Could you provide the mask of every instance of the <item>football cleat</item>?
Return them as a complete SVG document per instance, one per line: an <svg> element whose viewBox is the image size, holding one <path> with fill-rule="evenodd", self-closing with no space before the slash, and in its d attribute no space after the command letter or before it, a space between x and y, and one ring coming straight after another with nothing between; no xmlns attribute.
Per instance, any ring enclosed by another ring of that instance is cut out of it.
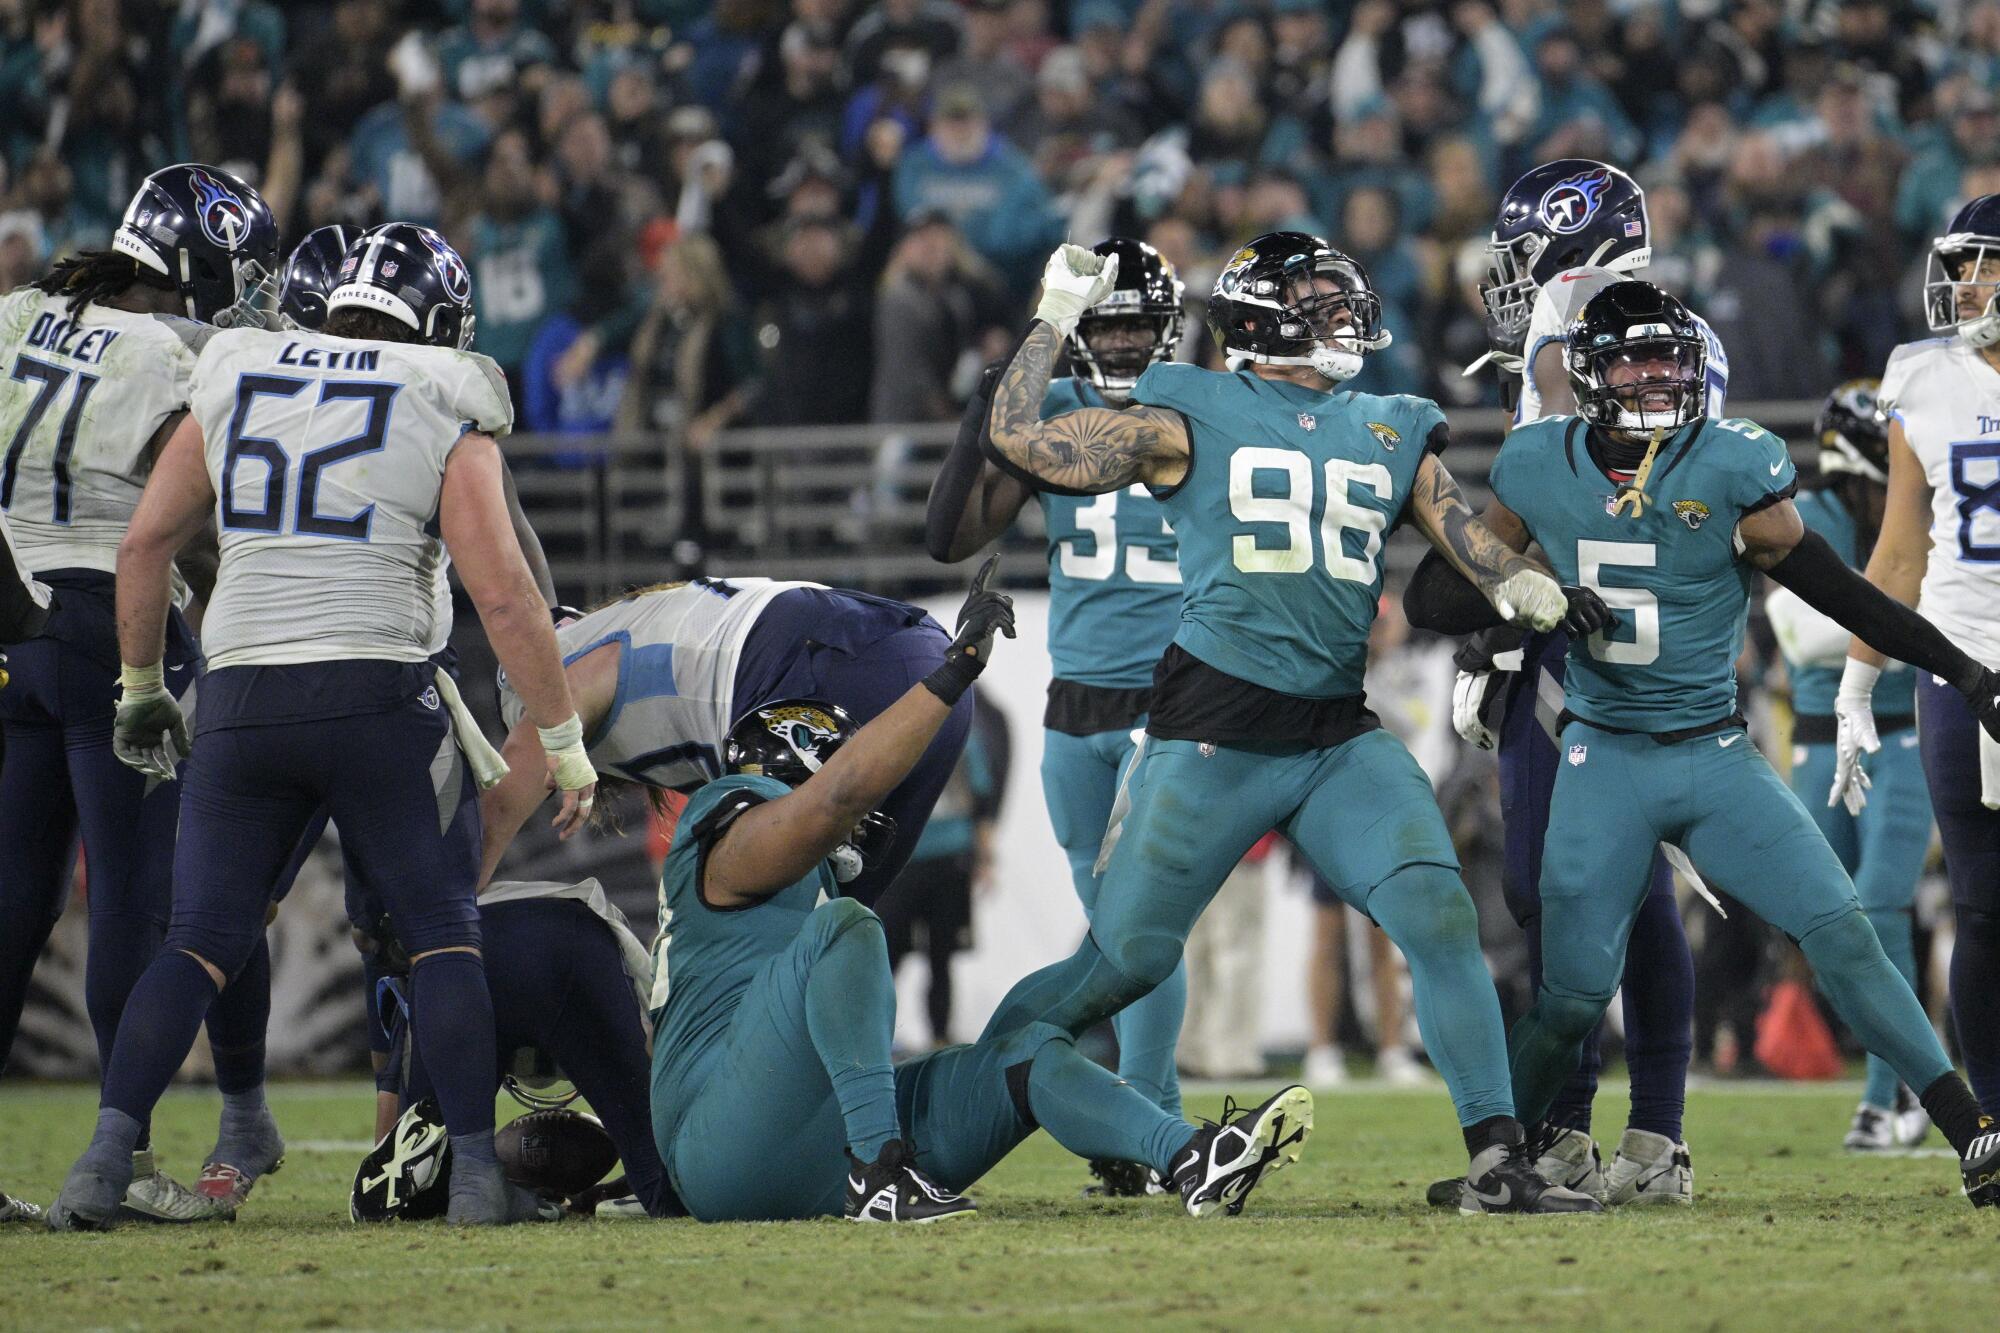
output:
<svg viewBox="0 0 2000 1333"><path fill-rule="evenodd" d="M1099 1183L1083 1187L1082 1198L1142 1197L1163 1194L1167 1192L1158 1172L1141 1164L1114 1159L1092 1159L1088 1165L1091 1174Z"/></svg>
<svg viewBox="0 0 2000 1333"><path fill-rule="evenodd" d="M15 1199L0 1192L0 1224L16 1222L32 1224L45 1221L44 1211L40 1206L23 1199Z"/></svg>
<svg viewBox="0 0 2000 1333"><path fill-rule="evenodd" d="M562 1205L509 1181L498 1162L482 1163L460 1161L454 1164L445 1219L453 1226L496 1226L532 1222L552 1222L561 1220Z"/></svg>
<svg viewBox="0 0 2000 1333"><path fill-rule="evenodd" d="M1922 1143L1931 1128L1932 1121L1915 1094L1905 1085L1898 1084L1894 1117L1896 1146L1912 1148Z"/></svg>
<svg viewBox="0 0 2000 1333"><path fill-rule="evenodd" d="M266 1111L260 1129L260 1141L252 1145L224 1148L219 1142L205 1163L196 1188L198 1194L207 1199L227 1202L232 1209L239 1208L245 1203L255 1183L265 1175L274 1174L285 1164L285 1146L274 1120Z"/></svg>
<svg viewBox="0 0 2000 1333"><path fill-rule="evenodd" d="M1589 1195L1603 1202L1607 1189L1599 1148L1588 1134L1574 1128L1551 1126L1534 1139L1536 1172L1549 1183Z"/></svg>
<svg viewBox="0 0 2000 1333"><path fill-rule="evenodd" d="M229 1199L207 1197L187 1188L159 1169L152 1149L142 1149L133 1154L133 1178L120 1205L121 1217L149 1223L176 1224L235 1220L235 1203Z"/></svg>
<svg viewBox="0 0 2000 1333"><path fill-rule="evenodd" d="M1535 1170L1533 1150L1529 1144L1511 1145L1497 1143L1488 1145L1472 1158L1466 1178L1460 1184L1458 1207L1461 1214L1574 1214L1603 1212L1603 1205L1591 1195L1548 1182Z"/></svg>
<svg viewBox="0 0 2000 1333"><path fill-rule="evenodd" d="M1961 1170L1964 1193L1975 1208L2000 1205L2000 1130L1996 1130L1990 1118L1981 1117L1982 1132L1970 1144L1961 1159Z"/></svg>
<svg viewBox="0 0 2000 1333"><path fill-rule="evenodd" d="M890 1140L873 1163L863 1163L851 1153L843 1214L848 1220L860 1223L877 1222L927 1224L975 1214L977 1206L973 1200L938 1186L914 1165L917 1150L905 1140Z"/></svg>
<svg viewBox="0 0 2000 1333"><path fill-rule="evenodd" d="M1653 1132L1626 1128L1605 1180L1604 1202L1613 1207L1633 1205L1691 1205L1694 1200L1693 1175L1688 1147Z"/></svg>
<svg viewBox="0 0 2000 1333"><path fill-rule="evenodd" d="M1842 1142L1848 1152L1879 1152L1896 1148L1896 1113L1872 1105L1864 1101L1858 1105L1849 1130Z"/></svg>
<svg viewBox="0 0 2000 1333"><path fill-rule="evenodd" d="M443 1215L447 1210L452 1166L449 1138L437 1102L427 1098L408 1108L359 1165L350 1193L350 1217L355 1223L432 1218Z"/></svg>
<svg viewBox="0 0 2000 1333"><path fill-rule="evenodd" d="M649 1215L644 1205L637 1196L628 1194L620 1197L600 1201L593 1207L592 1216L598 1221L614 1221L647 1220Z"/></svg>
<svg viewBox="0 0 2000 1333"><path fill-rule="evenodd" d="M1251 1191L1268 1175L1297 1161L1313 1126L1313 1096L1306 1088L1293 1084L1255 1108L1244 1108L1227 1098L1220 1122L1206 1122L1175 1156L1171 1180L1190 1216L1204 1218L1226 1209L1231 1216L1239 1214Z"/></svg>

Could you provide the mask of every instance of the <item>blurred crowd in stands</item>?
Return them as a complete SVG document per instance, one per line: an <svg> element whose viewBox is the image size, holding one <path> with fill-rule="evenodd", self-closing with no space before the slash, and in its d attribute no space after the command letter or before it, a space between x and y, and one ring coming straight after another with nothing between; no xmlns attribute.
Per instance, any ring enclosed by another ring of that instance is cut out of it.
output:
<svg viewBox="0 0 2000 1333"><path fill-rule="evenodd" d="M1177 263L1197 306L1220 262L1253 233L1289 226L1324 234L1366 264L1397 342L1374 359L1359 386L1486 402L1492 385L1457 373L1484 345L1474 294L1497 193L1520 171L1552 156L1598 156L1628 167L1649 190L1659 280L1691 297L1729 346L1737 399L1814 398L1839 377L1878 372L1888 348L1918 327L1909 272L1959 199L2000 188L2000 0L728 0L0 0L1 283L25 281L62 251L102 243L139 176L163 162L194 157L228 166L260 186L292 239L319 223L410 219L440 226L474 266L479 344L509 371L526 428L583 432L662 430L697 449L729 425L945 420L1022 325L1042 258L1057 240L1141 234Z"/></svg>

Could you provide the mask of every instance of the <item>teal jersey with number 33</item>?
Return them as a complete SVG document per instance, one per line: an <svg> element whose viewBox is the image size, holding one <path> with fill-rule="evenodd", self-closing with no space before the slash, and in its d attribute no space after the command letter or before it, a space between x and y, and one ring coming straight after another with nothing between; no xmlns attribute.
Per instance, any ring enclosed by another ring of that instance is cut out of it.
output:
<svg viewBox="0 0 2000 1333"><path fill-rule="evenodd" d="M1047 533L1051 598L1048 643L1056 678L1102 688L1129 689L1150 686L1154 668L1178 627L1182 592L1175 539L1161 505L1141 484L1096 496L1073 496L1039 492ZM1085 407L1106 407L1105 401L1088 382L1072 377L1053 381L1044 397L1043 420Z"/></svg>
<svg viewBox="0 0 2000 1333"><path fill-rule="evenodd" d="M1618 619L1606 630L1571 643L1565 679L1566 707L1585 721L1633 731L1660 733L1713 723L1736 711L1735 658L1739 652L1756 570L1737 556L1736 529L1742 517L1792 494L1797 476L1783 440L1746 419L1703 420L1663 440L1650 476L1643 515L1609 512L1617 487L1599 468L1586 448L1586 423L1577 417L1555 416L1524 424L1508 436L1490 473L1494 493L1523 522L1564 584L1596 588Z"/></svg>
<svg viewBox="0 0 2000 1333"><path fill-rule="evenodd" d="M1159 494L1178 539L1185 598L1175 642L1203 663L1267 689L1308 699L1361 695L1368 640L1383 582L1380 554L1385 537L1401 517L1428 442L1445 420L1435 402L1414 397L1325 392L1244 372L1221 374L1178 363L1149 367L1134 389L1135 402L1179 411L1190 427L1191 457L1183 483Z"/></svg>

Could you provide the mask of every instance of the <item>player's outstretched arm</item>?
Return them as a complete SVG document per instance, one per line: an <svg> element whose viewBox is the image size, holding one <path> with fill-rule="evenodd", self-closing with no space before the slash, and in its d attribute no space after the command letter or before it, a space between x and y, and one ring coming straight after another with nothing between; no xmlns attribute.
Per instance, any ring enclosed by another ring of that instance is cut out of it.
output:
<svg viewBox="0 0 2000 1333"><path fill-rule="evenodd" d="M929 494L926 516L926 547L934 560L956 564L1002 535L1034 491L1025 481L986 463L984 439L992 401L1004 366L997 364L985 368L978 390L967 404L955 439Z"/></svg>
<svg viewBox="0 0 2000 1333"><path fill-rule="evenodd" d="M523 701L526 715L537 727L550 781L563 793L555 825L565 839L585 824L593 802L596 778L584 749L582 725L571 698L549 615L517 541L505 499L498 448L490 435L472 431L460 438L446 462L439 515L443 539L504 670Z"/></svg>
<svg viewBox="0 0 2000 1333"><path fill-rule="evenodd" d="M502 857L528 819L549 795L549 784L538 731L533 718L524 716L506 738L501 751L509 772L497 785L481 793L482 857L478 885L482 891L490 881ZM614 700L623 649L615 640L570 662L563 670L584 737L592 735L608 715Z"/></svg>
<svg viewBox="0 0 2000 1333"><path fill-rule="evenodd" d="M1964 694L1987 731L2000 739L2000 676L1960 650L1935 625L1851 569L1819 534L1806 528L1793 503L1787 498L1747 516L1737 526L1743 557L1878 652L1936 675Z"/></svg>
<svg viewBox="0 0 2000 1333"><path fill-rule="evenodd" d="M1184 419L1171 410L1137 406L1120 411L1085 408L1043 421L1040 412L1056 360L1082 312L1105 295L1115 280L1118 262L1074 245L1063 245L1050 257L1034 325L1001 375L992 406L987 444L990 459L1031 486L1076 494L1101 494L1138 482L1167 487L1183 479L1190 454Z"/></svg>
<svg viewBox="0 0 2000 1333"><path fill-rule="evenodd" d="M907 776L989 658L996 632L1014 638L1012 598L988 588L999 557L991 556L975 576L944 664L857 732L824 765L792 793L747 808L721 833L702 860L701 898L713 907L731 908L755 905L799 880L851 836L857 824Z"/></svg>
<svg viewBox="0 0 2000 1333"><path fill-rule="evenodd" d="M1521 519L1496 500L1487 510L1492 526L1474 515L1459 485L1435 454L1427 454L1420 464L1409 504L1418 527L1454 570L1474 587L1502 621L1538 630L1552 629L1570 615L1570 600L1547 569L1524 553L1531 539Z"/></svg>

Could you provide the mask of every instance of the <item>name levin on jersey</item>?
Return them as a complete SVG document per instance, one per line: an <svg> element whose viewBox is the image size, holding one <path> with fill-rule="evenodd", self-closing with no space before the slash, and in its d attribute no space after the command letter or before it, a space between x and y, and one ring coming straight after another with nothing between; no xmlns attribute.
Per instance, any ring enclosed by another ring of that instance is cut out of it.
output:
<svg viewBox="0 0 2000 1333"><path fill-rule="evenodd" d="M276 359L277 364L302 367L373 372L378 369L379 350L370 348L342 349L305 347L296 342L289 342Z"/></svg>

